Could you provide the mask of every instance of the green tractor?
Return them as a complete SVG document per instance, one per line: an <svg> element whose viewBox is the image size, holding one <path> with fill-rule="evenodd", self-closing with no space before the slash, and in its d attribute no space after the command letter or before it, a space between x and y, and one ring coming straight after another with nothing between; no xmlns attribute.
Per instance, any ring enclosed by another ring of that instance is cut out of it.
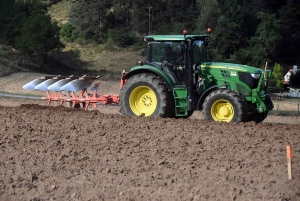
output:
<svg viewBox="0 0 300 201"><path fill-rule="evenodd" d="M125 72L123 78L124 84L121 89L120 96L121 112L126 115L171 117L180 118L186 118L192 115L195 110L202 110L205 119L214 121L239 122L254 121L258 123L263 121L273 107L267 88L271 72L266 70L245 65L207 61L207 53L206 49L208 44L209 34L199 35L191 35L184 34L180 35L148 35L143 39L148 43L147 48L146 63L140 61L138 65L131 68L129 72Z"/></svg>

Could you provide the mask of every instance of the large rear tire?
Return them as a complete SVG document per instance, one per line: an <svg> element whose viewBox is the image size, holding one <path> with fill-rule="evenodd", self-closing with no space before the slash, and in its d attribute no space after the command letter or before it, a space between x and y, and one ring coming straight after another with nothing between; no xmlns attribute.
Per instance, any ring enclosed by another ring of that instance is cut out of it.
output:
<svg viewBox="0 0 300 201"><path fill-rule="evenodd" d="M171 93L170 93L162 80L158 77L152 74L147 74L143 73L135 75L128 79L124 86L122 88L120 94L121 113L128 115L143 116L149 116L153 117L157 116L166 117L170 117L174 116L174 100Z"/></svg>
<svg viewBox="0 0 300 201"><path fill-rule="evenodd" d="M247 104L243 97L237 93L233 91L225 89L224 90L220 89L212 92L207 96L203 104L203 114L205 119L214 121L235 122L245 122L247 118Z"/></svg>

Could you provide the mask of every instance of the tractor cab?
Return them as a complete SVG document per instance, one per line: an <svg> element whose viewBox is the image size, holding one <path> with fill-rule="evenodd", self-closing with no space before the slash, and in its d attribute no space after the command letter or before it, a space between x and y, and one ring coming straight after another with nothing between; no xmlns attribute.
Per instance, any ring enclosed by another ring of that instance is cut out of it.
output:
<svg viewBox="0 0 300 201"><path fill-rule="evenodd" d="M206 47L208 36L204 35L178 35L170 37L156 35L154 36L149 36L145 37L145 40L148 41L147 52L147 64L161 69L172 77L176 84L183 84L187 83L188 79L186 76L187 75L188 65L192 66L193 71L197 70L202 62L206 62L207 60Z"/></svg>

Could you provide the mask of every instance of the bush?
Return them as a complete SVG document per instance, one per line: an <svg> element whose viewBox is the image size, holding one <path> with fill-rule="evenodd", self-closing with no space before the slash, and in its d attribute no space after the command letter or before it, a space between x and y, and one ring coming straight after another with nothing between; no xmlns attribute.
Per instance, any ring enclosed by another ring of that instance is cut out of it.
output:
<svg viewBox="0 0 300 201"><path fill-rule="evenodd" d="M69 23L65 23L67 24L63 24L61 28L60 33L61 39L65 42L74 42L75 38L74 40L73 32L76 28L71 24Z"/></svg>
<svg viewBox="0 0 300 201"><path fill-rule="evenodd" d="M59 38L59 28L56 23L52 23L50 17L45 15L35 15L37 16L30 17L24 20L21 26L20 35L16 37L15 47L18 49L31 55L46 55L52 52L60 52L63 47L64 47Z"/></svg>
<svg viewBox="0 0 300 201"><path fill-rule="evenodd" d="M270 92L281 92L283 88L283 69L281 65L276 63L275 63L270 80L270 90L271 88Z"/></svg>

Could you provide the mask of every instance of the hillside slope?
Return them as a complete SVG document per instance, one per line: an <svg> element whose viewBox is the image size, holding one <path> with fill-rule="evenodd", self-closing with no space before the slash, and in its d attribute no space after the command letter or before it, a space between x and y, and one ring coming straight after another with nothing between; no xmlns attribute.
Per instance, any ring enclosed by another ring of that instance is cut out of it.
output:
<svg viewBox="0 0 300 201"><path fill-rule="evenodd" d="M10 47L0 45L0 77L11 74L12 73L17 72L21 70L23 71L27 69L25 68L28 67L34 63L30 62L26 59L17 51Z"/></svg>

